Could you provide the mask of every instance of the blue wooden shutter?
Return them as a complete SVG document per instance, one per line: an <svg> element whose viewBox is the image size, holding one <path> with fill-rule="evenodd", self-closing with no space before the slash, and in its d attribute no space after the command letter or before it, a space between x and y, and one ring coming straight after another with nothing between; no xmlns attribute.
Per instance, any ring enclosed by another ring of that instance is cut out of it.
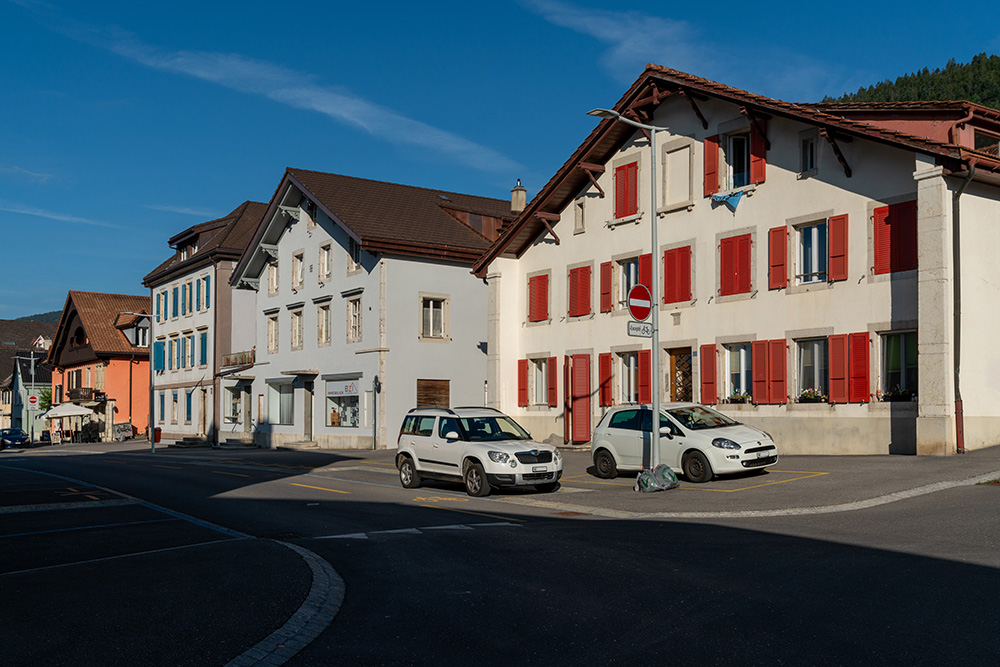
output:
<svg viewBox="0 0 1000 667"><path fill-rule="evenodd" d="M207 365L207 340L208 336L207 332L202 332L200 336L200 344L201 348L200 359L200 365Z"/></svg>
<svg viewBox="0 0 1000 667"><path fill-rule="evenodd" d="M158 341L154 343L154 371L160 371L164 370L164 349L165 343L162 341Z"/></svg>
<svg viewBox="0 0 1000 667"><path fill-rule="evenodd" d="M210 276L206 276L204 279L205 292L204 301L206 310L210 307L210 294L211 290L210 288L211 284L210 280Z"/></svg>

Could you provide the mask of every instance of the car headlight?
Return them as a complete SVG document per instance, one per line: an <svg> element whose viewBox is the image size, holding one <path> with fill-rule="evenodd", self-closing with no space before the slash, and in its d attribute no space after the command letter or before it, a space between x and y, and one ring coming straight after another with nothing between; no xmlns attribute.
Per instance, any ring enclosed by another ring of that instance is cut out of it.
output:
<svg viewBox="0 0 1000 667"><path fill-rule="evenodd" d="M510 456L506 452L496 451L489 451L488 454L489 458L494 462L499 463L504 463L510 461Z"/></svg>
<svg viewBox="0 0 1000 667"><path fill-rule="evenodd" d="M740 450L741 446L737 443L731 440L724 438L717 438L712 440L712 446L723 449Z"/></svg>
<svg viewBox="0 0 1000 667"><path fill-rule="evenodd" d="M558 449L554 450L553 451L553 457L552 459L553 463L557 464L561 463L562 459L562 456Z"/></svg>

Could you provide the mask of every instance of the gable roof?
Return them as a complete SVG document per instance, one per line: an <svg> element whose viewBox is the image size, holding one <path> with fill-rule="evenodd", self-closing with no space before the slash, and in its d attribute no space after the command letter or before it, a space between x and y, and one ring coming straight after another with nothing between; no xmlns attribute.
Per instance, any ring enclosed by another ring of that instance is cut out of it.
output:
<svg viewBox="0 0 1000 667"><path fill-rule="evenodd" d="M10 381L14 364L14 357L27 348L31 347L35 339L40 335L48 339L52 339L56 332L57 322L41 322L18 320L0 320L0 386L5 386Z"/></svg>
<svg viewBox="0 0 1000 667"><path fill-rule="evenodd" d="M1000 174L1000 162L987 153L855 120L826 111L826 105L798 104L767 97L658 65L648 64L645 70L613 107L621 115L647 123L657 106L668 97L677 95L689 101L693 114L699 115L698 102L709 98L732 103L753 114L790 119L820 127L836 136L861 138L934 156L948 173L965 176L972 162L985 170ZM484 275L491 262L502 254L520 256L546 228L538 214L558 215L590 180L580 163L604 164L637 132L635 128L611 119L603 119L525 208L475 264L472 270L478 275ZM702 118L703 125L707 130L707 122Z"/></svg>
<svg viewBox="0 0 1000 667"><path fill-rule="evenodd" d="M477 214L498 219L506 223L513 220L510 201L296 168L287 168L251 243L251 249L255 248L264 240L271 225L284 214L281 207L292 185L313 201L332 219L343 227L366 251L445 260L471 265L490 245L490 241L482 234L460 220L448 211ZM243 257L233 274L233 284L253 263L255 271L260 260L249 251Z"/></svg>
<svg viewBox="0 0 1000 667"><path fill-rule="evenodd" d="M227 215L220 218L195 225L177 234L169 239L169 245L174 246L185 241L201 239L196 252L184 261L175 253L143 278L143 286L154 287L205 264L214 259L224 259L237 260L246 249L267 209L267 204L261 202L245 201Z"/></svg>
<svg viewBox="0 0 1000 667"><path fill-rule="evenodd" d="M51 369L43 364L47 356L47 351L39 349L29 348L29 349L18 349L15 364L22 384L31 384L33 380L35 385L51 384ZM32 372L31 356L35 358L34 368Z"/></svg>
<svg viewBox="0 0 1000 667"><path fill-rule="evenodd" d="M148 348L133 348L120 329L116 328L115 323L120 314L129 312L149 314L151 301L149 296L113 294L76 291L69 291L67 298L47 360L50 364L54 364L58 354L73 333L66 330L72 320L73 312L77 314L87 336L91 349L98 355L123 355L148 356Z"/></svg>

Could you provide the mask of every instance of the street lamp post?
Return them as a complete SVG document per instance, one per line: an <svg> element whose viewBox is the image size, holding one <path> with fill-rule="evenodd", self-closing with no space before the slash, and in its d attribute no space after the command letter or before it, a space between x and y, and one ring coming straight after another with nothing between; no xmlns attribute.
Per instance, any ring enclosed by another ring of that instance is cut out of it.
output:
<svg viewBox="0 0 1000 667"><path fill-rule="evenodd" d="M650 199L651 255L651 281L650 290L652 305L651 309L653 370L651 374L652 411L651 454L650 460L651 468L655 468L660 462L659 440L660 390L659 313L659 273L657 223L656 135L657 131L666 129L624 118L618 111L598 108L587 112L590 115L623 123L649 132L650 141Z"/></svg>

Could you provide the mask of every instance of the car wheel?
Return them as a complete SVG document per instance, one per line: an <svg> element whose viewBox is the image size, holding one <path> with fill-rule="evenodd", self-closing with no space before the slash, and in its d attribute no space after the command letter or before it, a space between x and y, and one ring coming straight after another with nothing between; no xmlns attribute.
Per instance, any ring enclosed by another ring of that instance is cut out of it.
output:
<svg viewBox="0 0 1000 667"><path fill-rule="evenodd" d="M684 475L689 482L696 483L702 483L710 481L714 476L709 462L705 455L699 451L694 451L687 455L683 462L683 469Z"/></svg>
<svg viewBox="0 0 1000 667"><path fill-rule="evenodd" d="M550 483L535 485L536 490L543 493L550 493L555 491L559 486L559 482Z"/></svg>
<svg viewBox="0 0 1000 667"><path fill-rule="evenodd" d="M594 459L596 473L599 478L610 479L617 477L617 466L614 457L608 450L602 449L595 454Z"/></svg>
<svg viewBox="0 0 1000 667"><path fill-rule="evenodd" d="M419 487L421 483L421 479L413 461L409 456L402 456L399 461L398 465L398 469L401 485L405 488L415 488Z"/></svg>
<svg viewBox="0 0 1000 667"><path fill-rule="evenodd" d="M490 494L491 488L481 464L473 462L467 465L464 476L464 480L467 493L471 496L478 497L483 497Z"/></svg>

